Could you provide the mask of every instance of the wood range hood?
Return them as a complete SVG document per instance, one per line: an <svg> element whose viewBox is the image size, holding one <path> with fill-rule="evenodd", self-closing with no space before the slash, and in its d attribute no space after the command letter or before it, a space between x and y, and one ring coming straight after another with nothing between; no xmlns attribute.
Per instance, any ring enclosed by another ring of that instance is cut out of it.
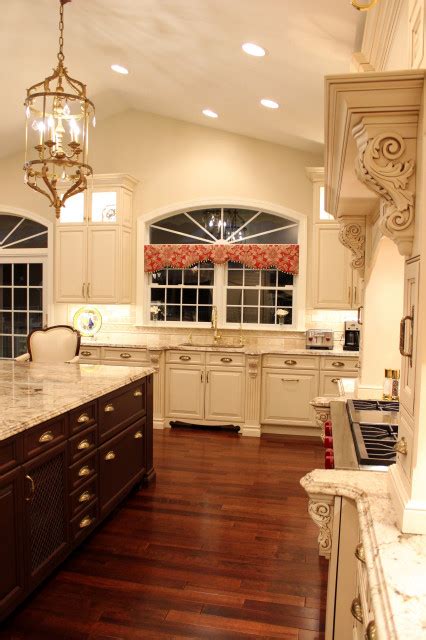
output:
<svg viewBox="0 0 426 640"><path fill-rule="evenodd" d="M365 249L366 227L377 221L381 234L389 237L395 242L400 253L407 257L412 256L415 227L416 170L421 162L423 142L419 125L422 120L425 73L421 70L395 72L351 74L325 77L325 137L326 143L325 166L325 209L341 223L340 241L353 252L352 266L363 272L365 264Z"/></svg>

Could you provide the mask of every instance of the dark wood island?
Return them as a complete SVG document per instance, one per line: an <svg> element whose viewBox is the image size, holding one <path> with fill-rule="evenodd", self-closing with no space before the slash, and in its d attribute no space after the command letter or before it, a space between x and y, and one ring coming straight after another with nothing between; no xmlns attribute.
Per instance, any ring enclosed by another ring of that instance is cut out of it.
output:
<svg viewBox="0 0 426 640"><path fill-rule="evenodd" d="M153 466L152 401L153 370L149 368L119 367L94 365L20 363L4 361L0 363L0 622L83 541L137 484L151 481L155 475Z"/></svg>

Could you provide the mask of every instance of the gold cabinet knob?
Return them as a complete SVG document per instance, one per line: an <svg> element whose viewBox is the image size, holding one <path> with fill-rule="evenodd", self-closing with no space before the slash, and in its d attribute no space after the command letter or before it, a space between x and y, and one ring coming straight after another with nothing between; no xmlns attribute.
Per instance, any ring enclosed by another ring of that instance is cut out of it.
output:
<svg viewBox="0 0 426 640"><path fill-rule="evenodd" d="M120 353L120 358L125 359L129 359L131 358L131 354L126 352L122 352L124 353Z"/></svg>
<svg viewBox="0 0 426 640"><path fill-rule="evenodd" d="M116 458L116 454L111 450L104 456L104 460L107 461L111 461L115 459Z"/></svg>
<svg viewBox="0 0 426 640"><path fill-rule="evenodd" d="M232 362L232 358L228 357L222 357L221 360L221 362L226 363L230 363Z"/></svg>
<svg viewBox="0 0 426 640"><path fill-rule="evenodd" d="M90 416L86 413L82 413L77 419L78 424L82 424L86 423L90 421Z"/></svg>
<svg viewBox="0 0 426 640"><path fill-rule="evenodd" d="M396 452L401 454L403 455L407 455L408 453L408 449L407 442L405 438L406 437L401 437L395 444L393 448Z"/></svg>
<svg viewBox="0 0 426 640"><path fill-rule="evenodd" d="M191 360L191 357L186 355L183 355L179 356L179 358L181 361L186 361L186 362Z"/></svg>
<svg viewBox="0 0 426 640"><path fill-rule="evenodd" d="M81 477L85 477L89 475L90 475L91 471L89 467L90 466L84 465L86 466L81 467L78 473L78 476Z"/></svg>
<svg viewBox="0 0 426 640"><path fill-rule="evenodd" d="M92 495L89 491L84 491L79 497L78 502L80 503L84 503L90 501L93 496Z"/></svg>
<svg viewBox="0 0 426 640"><path fill-rule="evenodd" d="M366 640L376 640L377 638L377 634L376 627L374 619L373 621L370 621L367 627L365 635Z"/></svg>
<svg viewBox="0 0 426 640"><path fill-rule="evenodd" d="M113 404L109 403L104 408L104 412L106 413L110 413L115 411Z"/></svg>
<svg viewBox="0 0 426 640"><path fill-rule="evenodd" d="M363 616L361 604L359 598L357 597L352 601L350 610L352 615L358 622L362 624L363 622Z"/></svg>
<svg viewBox="0 0 426 640"><path fill-rule="evenodd" d="M92 352L87 350L83 350L85 351L81 351L81 355L84 357L90 357L92 354Z"/></svg>
<svg viewBox="0 0 426 640"><path fill-rule="evenodd" d="M141 431L137 431L134 436L135 439L142 439L143 437L143 435Z"/></svg>
<svg viewBox="0 0 426 640"><path fill-rule="evenodd" d="M140 397L144 394L142 394L142 390L138 389L136 389L133 394L134 397Z"/></svg>
<svg viewBox="0 0 426 640"><path fill-rule="evenodd" d="M80 521L79 526L81 529L89 527L94 521L94 518L89 517L91 516L86 516Z"/></svg>
<svg viewBox="0 0 426 640"><path fill-rule="evenodd" d="M88 449L91 445L91 444L88 439L84 439L77 445L77 449L79 450L83 450Z"/></svg>
<svg viewBox="0 0 426 640"><path fill-rule="evenodd" d="M364 564L365 564L365 557L364 548L362 543L360 543L356 546L355 551L355 556L358 560Z"/></svg>
<svg viewBox="0 0 426 640"><path fill-rule="evenodd" d="M336 362L332 362L332 366L338 368L344 367L344 363L339 361L334 361Z"/></svg>
<svg viewBox="0 0 426 640"><path fill-rule="evenodd" d="M45 431L39 438L39 443L46 443L51 442L54 438L52 431Z"/></svg>
<svg viewBox="0 0 426 640"><path fill-rule="evenodd" d="M333 378L332 377L331 382L337 384L339 382L340 378Z"/></svg>
<svg viewBox="0 0 426 640"><path fill-rule="evenodd" d="M297 362L298 361L294 360L288 359L290 360L285 360L285 364L288 365L289 365L293 366L297 364Z"/></svg>

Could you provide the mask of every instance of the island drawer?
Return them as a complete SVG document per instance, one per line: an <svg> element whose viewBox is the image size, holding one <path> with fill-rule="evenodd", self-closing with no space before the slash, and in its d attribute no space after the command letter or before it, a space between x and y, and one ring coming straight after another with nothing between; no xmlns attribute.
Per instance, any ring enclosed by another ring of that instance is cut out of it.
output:
<svg viewBox="0 0 426 640"><path fill-rule="evenodd" d="M96 475L97 467L96 452L93 452L92 454L72 465L69 470L70 484L70 492L80 487L84 483Z"/></svg>
<svg viewBox="0 0 426 640"><path fill-rule="evenodd" d="M69 439L69 455L70 465L94 450L96 447L97 442L96 433L96 427L92 426Z"/></svg>
<svg viewBox="0 0 426 640"><path fill-rule="evenodd" d="M319 368L319 359L317 356L301 355L286 355L268 354L263 357L263 366L265 367L291 369L303 369L314 370Z"/></svg>
<svg viewBox="0 0 426 640"><path fill-rule="evenodd" d="M98 502L97 500L85 510L80 513L71 520L71 545L78 543L90 533L98 522Z"/></svg>
<svg viewBox="0 0 426 640"><path fill-rule="evenodd" d="M71 518L85 509L90 505L92 505L93 501L97 499L97 495L98 491L97 486L97 476L93 476L91 480L83 485L70 494L70 512Z"/></svg>
<svg viewBox="0 0 426 640"><path fill-rule="evenodd" d="M208 365L231 366L244 366L245 362L245 358L244 354L238 353L221 352L217 353L206 353L206 362Z"/></svg>
<svg viewBox="0 0 426 640"><path fill-rule="evenodd" d="M18 436L14 436L0 442L0 476L12 469L21 462L23 457L22 452L22 437Z"/></svg>
<svg viewBox="0 0 426 640"><path fill-rule="evenodd" d="M86 427L91 426L96 423L96 402L94 401L82 406L77 409L70 412L70 431L73 433L77 432Z"/></svg>
<svg viewBox="0 0 426 640"><path fill-rule="evenodd" d="M31 428L24 432L24 456L26 460L41 454L46 450L58 444L66 439L67 435L67 425L65 416L61 416L60 418L53 421L46 422L40 425Z"/></svg>
<svg viewBox="0 0 426 640"><path fill-rule="evenodd" d="M114 434L114 433L133 421L137 417L146 414L146 381L143 379L129 387L109 395L101 398L99 402L99 421L100 439L102 441Z"/></svg>
<svg viewBox="0 0 426 640"><path fill-rule="evenodd" d="M99 360L101 356L101 348L99 347L90 347L82 346L79 353L81 361L82 360Z"/></svg>
<svg viewBox="0 0 426 640"><path fill-rule="evenodd" d="M324 370L334 371L338 372L347 371L358 372L358 358L344 357L321 357L321 369Z"/></svg>
<svg viewBox="0 0 426 640"><path fill-rule="evenodd" d="M166 354L166 363L185 364L205 364L205 353L201 351L191 351L173 350L169 350Z"/></svg>
<svg viewBox="0 0 426 640"><path fill-rule="evenodd" d="M124 364L133 362L146 363L150 362L147 350L146 349L124 348L126 347L118 348L111 348L103 347L103 360L109 360L119 362Z"/></svg>

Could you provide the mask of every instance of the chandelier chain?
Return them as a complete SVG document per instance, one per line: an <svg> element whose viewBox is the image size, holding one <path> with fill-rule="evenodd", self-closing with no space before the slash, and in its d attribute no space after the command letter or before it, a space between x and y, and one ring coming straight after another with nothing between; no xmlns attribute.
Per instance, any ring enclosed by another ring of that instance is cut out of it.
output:
<svg viewBox="0 0 426 640"><path fill-rule="evenodd" d="M63 63L64 57L63 50L64 40L63 36L64 26L64 4L61 0L60 4L60 8L59 31L60 32L59 39L59 51L57 55L59 61Z"/></svg>

